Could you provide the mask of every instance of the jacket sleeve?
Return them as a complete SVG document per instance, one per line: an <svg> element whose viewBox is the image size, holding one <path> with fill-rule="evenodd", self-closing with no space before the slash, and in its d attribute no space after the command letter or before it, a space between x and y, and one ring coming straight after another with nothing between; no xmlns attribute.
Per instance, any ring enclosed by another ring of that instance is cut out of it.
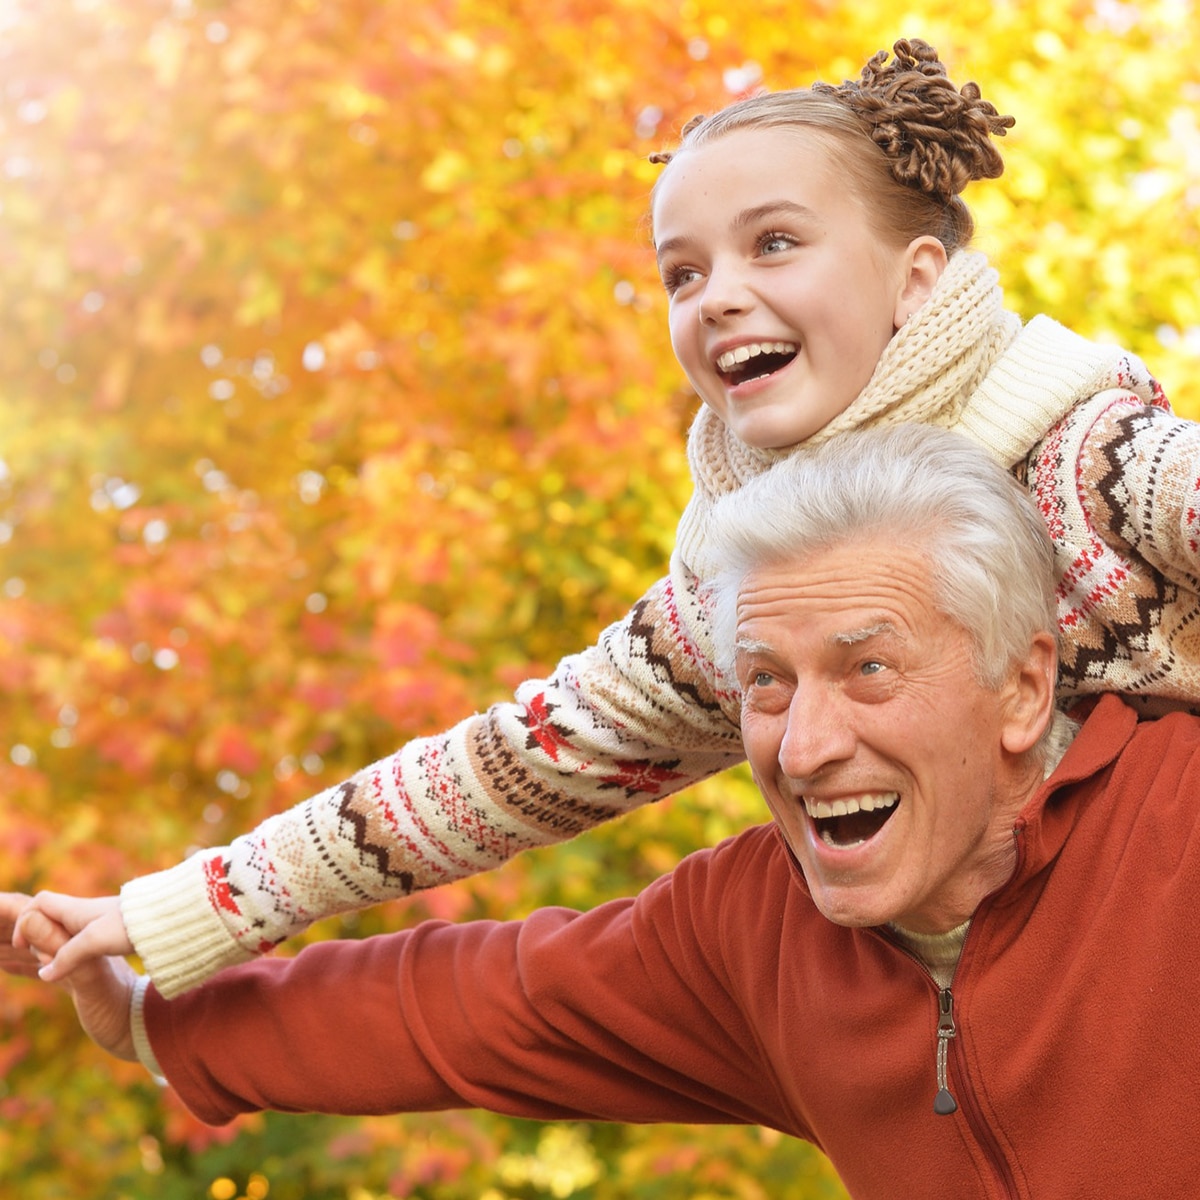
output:
<svg viewBox="0 0 1200 1200"><path fill-rule="evenodd" d="M167 1078L194 1114L213 1125L257 1109L360 1115L473 1107L529 1118L709 1122L765 1122L779 1119L779 1092L723 954L730 944L730 908L761 908L763 854L774 839L770 827L758 827L712 851L699 852L633 900L616 900L585 913L548 907L521 922L425 923L404 933L310 945L294 959L271 958L239 966L171 1002L148 989L144 1012L148 1041ZM726 854L742 864L714 881L707 863ZM763 945L758 963L768 973L779 956ZM777 986L761 975L754 982L773 1004Z"/></svg>
<svg viewBox="0 0 1200 1200"><path fill-rule="evenodd" d="M274 817L226 847L202 851L169 870L135 879L122 888L121 906L129 937L160 992L171 997L201 982L218 969L251 959L320 919L491 869L526 848L561 841L739 762L743 758L734 692L722 688L711 662L707 617L693 575L676 563L671 576L660 581L590 649L562 660L550 678L522 683L512 702L497 705L440 735L418 739L345 781Z"/></svg>

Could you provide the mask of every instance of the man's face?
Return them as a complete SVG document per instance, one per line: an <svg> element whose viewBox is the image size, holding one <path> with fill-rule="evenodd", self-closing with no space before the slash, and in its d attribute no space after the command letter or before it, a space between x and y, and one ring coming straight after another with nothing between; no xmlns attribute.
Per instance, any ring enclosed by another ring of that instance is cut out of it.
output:
<svg viewBox="0 0 1200 1200"><path fill-rule="evenodd" d="M989 691L977 681L969 634L935 607L929 572L920 553L882 536L866 538L747 576L739 596L737 673L743 692L742 736L757 783L802 869L817 907L833 922L854 927L895 923L917 932L945 932L968 918L982 898L1006 881L1016 860L1011 821L1036 784L1036 769L1005 751L1003 740L1016 684Z"/></svg>

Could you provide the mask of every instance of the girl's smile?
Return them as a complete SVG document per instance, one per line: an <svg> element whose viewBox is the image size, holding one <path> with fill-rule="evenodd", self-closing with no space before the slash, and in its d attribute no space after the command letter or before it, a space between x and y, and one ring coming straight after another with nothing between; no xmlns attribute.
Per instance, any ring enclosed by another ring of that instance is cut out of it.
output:
<svg viewBox="0 0 1200 1200"><path fill-rule="evenodd" d="M806 439L845 409L864 388L892 334L927 297L946 259L939 243L928 237L899 248L885 244L868 220L865 207L846 186L837 167L836 144L828 134L793 126L738 129L674 155L656 187L653 216L660 271L670 298L670 329L673 349L695 391L745 443L762 448L784 448Z"/></svg>

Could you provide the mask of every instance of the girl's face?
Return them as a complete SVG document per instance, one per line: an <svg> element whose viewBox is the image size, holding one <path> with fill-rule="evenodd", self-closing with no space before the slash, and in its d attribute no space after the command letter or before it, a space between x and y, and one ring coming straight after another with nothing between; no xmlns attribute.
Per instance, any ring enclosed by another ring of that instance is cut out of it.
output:
<svg viewBox="0 0 1200 1200"><path fill-rule="evenodd" d="M864 201L846 188L832 141L801 126L739 129L674 156L657 184L653 207L654 234L660 269L669 297L669 324L673 349L695 391L747 445L782 449L808 438L845 409L864 388L893 332L925 301L946 260L939 242L924 237L901 249L885 244L867 221Z"/></svg>

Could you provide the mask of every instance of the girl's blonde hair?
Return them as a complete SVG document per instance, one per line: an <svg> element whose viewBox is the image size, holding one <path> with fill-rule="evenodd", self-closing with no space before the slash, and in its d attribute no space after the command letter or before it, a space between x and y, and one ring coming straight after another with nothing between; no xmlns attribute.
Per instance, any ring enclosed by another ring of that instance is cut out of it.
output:
<svg viewBox="0 0 1200 1200"><path fill-rule="evenodd" d="M919 236L936 236L950 255L970 243L975 221L959 194L972 180L999 177L1004 163L990 137L1003 135L1015 122L1011 116L1001 116L973 82L956 89L933 47L915 38L896 41L890 64L886 50L877 52L863 68L859 79L835 86L818 82L807 88L762 93L731 104L713 115L694 118L684 126L677 150L651 154L651 162L669 163L674 155L739 129L795 126L815 130L837 144L838 166L848 174L850 185L864 200L875 231L886 240L904 246Z"/></svg>

